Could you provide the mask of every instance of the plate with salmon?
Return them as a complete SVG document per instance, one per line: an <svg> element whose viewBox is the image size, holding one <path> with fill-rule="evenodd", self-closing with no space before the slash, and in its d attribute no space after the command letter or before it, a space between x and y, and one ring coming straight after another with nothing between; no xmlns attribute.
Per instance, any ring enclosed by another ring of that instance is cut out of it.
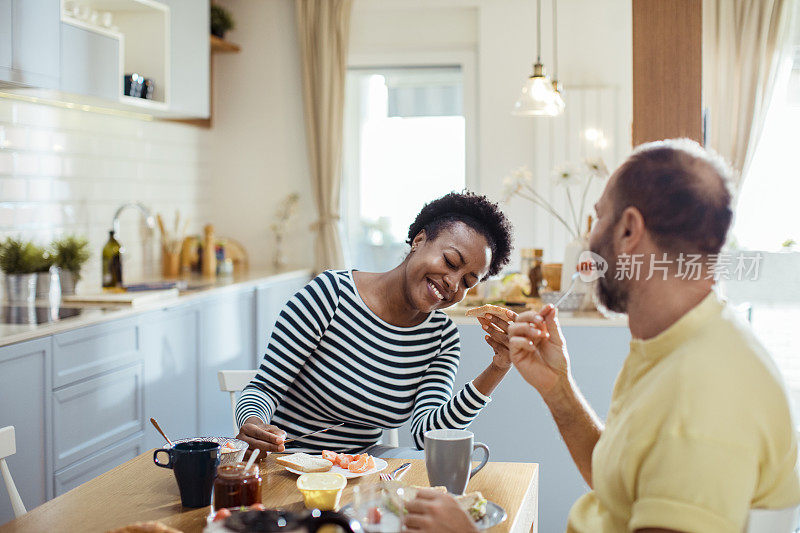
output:
<svg viewBox="0 0 800 533"><path fill-rule="evenodd" d="M280 458L278 463L283 465L287 471L298 474L302 474L311 471L309 468L313 462L313 471L318 472L322 471L342 474L349 479L380 472L387 468L387 462L382 459L365 453L353 455L324 450L321 455L297 454Z"/></svg>

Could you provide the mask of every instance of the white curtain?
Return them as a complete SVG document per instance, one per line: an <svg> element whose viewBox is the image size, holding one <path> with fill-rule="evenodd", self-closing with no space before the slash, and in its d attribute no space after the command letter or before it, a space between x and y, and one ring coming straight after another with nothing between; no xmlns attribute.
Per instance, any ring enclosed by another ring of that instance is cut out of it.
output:
<svg viewBox="0 0 800 533"><path fill-rule="evenodd" d="M703 96L709 115L706 144L727 159L734 169L735 183L738 189L756 147L772 94L778 69L779 54L784 40L788 35L788 20L791 14L791 0L703 0Z"/></svg>
<svg viewBox="0 0 800 533"><path fill-rule="evenodd" d="M301 52L303 83L304 113L313 193L319 217L311 228L316 231L315 256L315 268L317 272L330 268L340 268L344 267L341 240L339 233L341 170L344 100L347 52L352 0L296 0L297 26Z"/></svg>

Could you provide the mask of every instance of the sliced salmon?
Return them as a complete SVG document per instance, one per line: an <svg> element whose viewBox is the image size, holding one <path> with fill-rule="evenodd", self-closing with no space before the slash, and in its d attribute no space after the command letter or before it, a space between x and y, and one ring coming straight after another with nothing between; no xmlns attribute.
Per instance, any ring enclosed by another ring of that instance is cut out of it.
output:
<svg viewBox="0 0 800 533"><path fill-rule="evenodd" d="M364 453L357 456L354 461L349 464L348 471L355 473L363 473L368 471L374 467L374 459L368 454Z"/></svg>
<svg viewBox="0 0 800 533"><path fill-rule="evenodd" d="M344 469L348 469L349 465L352 461L352 456L345 454L340 454L337 455L335 464L339 466Z"/></svg>
<svg viewBox="0 0 800 533"><path fill-rule="evenodd" d="M322 451L322 458L330 461L335 464L337 459L337 453L332 451L327 450L323 450L325 451Z"/></svg>

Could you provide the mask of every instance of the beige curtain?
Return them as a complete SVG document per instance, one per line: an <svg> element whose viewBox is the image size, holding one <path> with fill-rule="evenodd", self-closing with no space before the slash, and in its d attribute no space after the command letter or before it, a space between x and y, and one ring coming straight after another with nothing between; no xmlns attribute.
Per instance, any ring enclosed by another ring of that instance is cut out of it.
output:
<svg viewBox="0 0 800 533"><path fill-rule="evenodd" d="M709 114L706 144L727 159L733 167L737 190L752 158L761 131L778 70L778 59L782 41L787 34L790 0L703 0L703 95Z"/></svg>
<svg viewBox="0 0 800 533"><path fill-rule="evenodd" d="M339 227L341 169L344 99L347 53L352 0L296 0L296 15L302 62L304 111L313 193L318 213L318 219L311 227L316 232L315 255L315 268L317 272L330 268L340 268L344 266Z"/></svg>

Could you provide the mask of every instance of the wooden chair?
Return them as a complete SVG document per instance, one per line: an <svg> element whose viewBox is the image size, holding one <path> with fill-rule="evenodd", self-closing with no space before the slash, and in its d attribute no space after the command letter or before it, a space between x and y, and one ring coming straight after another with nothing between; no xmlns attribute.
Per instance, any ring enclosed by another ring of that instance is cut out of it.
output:
<svg viewBox="0 0 800 533"><path fill-rule="evenodd" d="M0 472L2 476L11 501L11 505L16 518L26 514L27 511L17 490L6 462L6 458L16 453L15 432L14 426L0 427Z"/></svg>
<svg viewBox="0 0 800 533"><path fill-rule="evenodd" d="M748 521L743 533L793 533L798 531L798 523L800 516L800 506L775 510L771 509L751 509L748 517Z"/></svg>
<svg viewBox="0 0 800 533"><path fill-rule="evenodd" d="M218 378L221 391L230 393L230 397L233 429L234 429L233 436L238 435L239 429L236 420L235 412L236 406L236 393L241 392L256 374L257 370L223 370L218 372ZM389 446L396 447L399 445L398 429L394 428L388 430L384 430L382 438L382 444Z"/></svg>

